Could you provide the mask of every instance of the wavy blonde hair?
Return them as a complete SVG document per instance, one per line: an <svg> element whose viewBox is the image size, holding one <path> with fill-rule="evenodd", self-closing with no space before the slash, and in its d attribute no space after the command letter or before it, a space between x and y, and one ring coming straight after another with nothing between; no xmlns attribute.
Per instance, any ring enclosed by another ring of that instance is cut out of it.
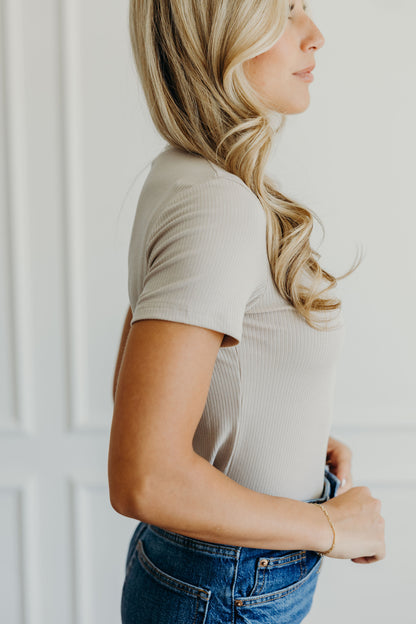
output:
<svg viewBox="0 0 416 624"><path fill-rule="evenodd" d="M345 274L336 278L323 269L317 261L321 256L309 246L314 216L324 229L319 217L303 205L283 195L276 187L276 183L264 173L274 136L286 123L286 115L270 109L251 86L243 70L243 62L266 51L275 44L285 29L289 13L289 2L284 0L130 0L129 27L134 60L154 124L161 135L172 145L188 152L196 153L239 177L257 196L266 214L268 259L276 286L282 297L300 313L311 327L323 329L312 320L312 311L333 310L342 306L338 298L322 298L323 294L356 269L361 259ZM309 286L301 283L304 272L309 278ZM321 288L323 278L329 286Z"/></svg>

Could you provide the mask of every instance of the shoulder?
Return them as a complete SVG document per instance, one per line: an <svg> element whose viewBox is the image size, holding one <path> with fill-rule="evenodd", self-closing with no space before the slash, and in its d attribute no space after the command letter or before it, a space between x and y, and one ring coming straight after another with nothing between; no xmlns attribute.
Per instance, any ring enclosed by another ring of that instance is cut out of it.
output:
<svg viewBox="0 0 416 624"><path fill-rule="evenodd" d="M154 216L157 221L167 214L177 211L198 216L202 219L208 219L213 216L232 223L236 219L252 225L257 224L259 228L264 228L266 220L264 210L257 196L238 176L222 168L197 154L186 152L170 146L152 161L152 169L150 174L154 187L164 188L163 197Z"/></svg>

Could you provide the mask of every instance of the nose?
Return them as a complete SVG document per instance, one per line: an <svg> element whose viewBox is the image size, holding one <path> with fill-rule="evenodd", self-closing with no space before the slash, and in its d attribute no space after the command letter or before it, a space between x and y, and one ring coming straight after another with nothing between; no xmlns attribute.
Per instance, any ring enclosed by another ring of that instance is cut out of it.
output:
<svg viewBox="0 0 416 624"><path fill-rule="evenodd" d="M307 49L313 48L317 50L321 49L325 43L325 39L322 33L316 25L311 19L310 22L310 27L308 30L308 34L305 38L304 44Z"/></svg>

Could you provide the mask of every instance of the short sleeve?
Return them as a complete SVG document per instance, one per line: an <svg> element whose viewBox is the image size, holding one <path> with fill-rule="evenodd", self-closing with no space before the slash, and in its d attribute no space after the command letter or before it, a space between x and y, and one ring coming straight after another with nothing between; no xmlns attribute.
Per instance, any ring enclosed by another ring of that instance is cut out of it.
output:
<svg viewBox="0 0 416 624"><path fill-rule="evenodd" d="M225 334L221 347L234 346L240 342L243 329L243 321L246 309L263 289L265 281L266 222L264 211L257 197L242 183L221 176L184 188L152 217L146 239L146 270L142 289L132 312L131 324L141 319L164 319L212 329Z"/></svg>

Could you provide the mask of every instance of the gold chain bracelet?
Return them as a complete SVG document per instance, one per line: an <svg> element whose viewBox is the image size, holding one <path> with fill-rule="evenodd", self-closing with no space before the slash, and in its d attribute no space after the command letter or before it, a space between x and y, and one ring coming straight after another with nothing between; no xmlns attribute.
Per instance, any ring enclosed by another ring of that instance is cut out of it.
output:
<svg viewBox="0 0 416 624"><path fill-rule="evenodd" d="M321 508L324 513L325 514L332 529L333 533L333 542L331 547L327 550L323 552L315 551L319 553L317 554L325 555L331 552L334 547L335 543L335 530L334 526L329 517L328 513L326 509L322 503L312 503L314 504Z"/></svg>

